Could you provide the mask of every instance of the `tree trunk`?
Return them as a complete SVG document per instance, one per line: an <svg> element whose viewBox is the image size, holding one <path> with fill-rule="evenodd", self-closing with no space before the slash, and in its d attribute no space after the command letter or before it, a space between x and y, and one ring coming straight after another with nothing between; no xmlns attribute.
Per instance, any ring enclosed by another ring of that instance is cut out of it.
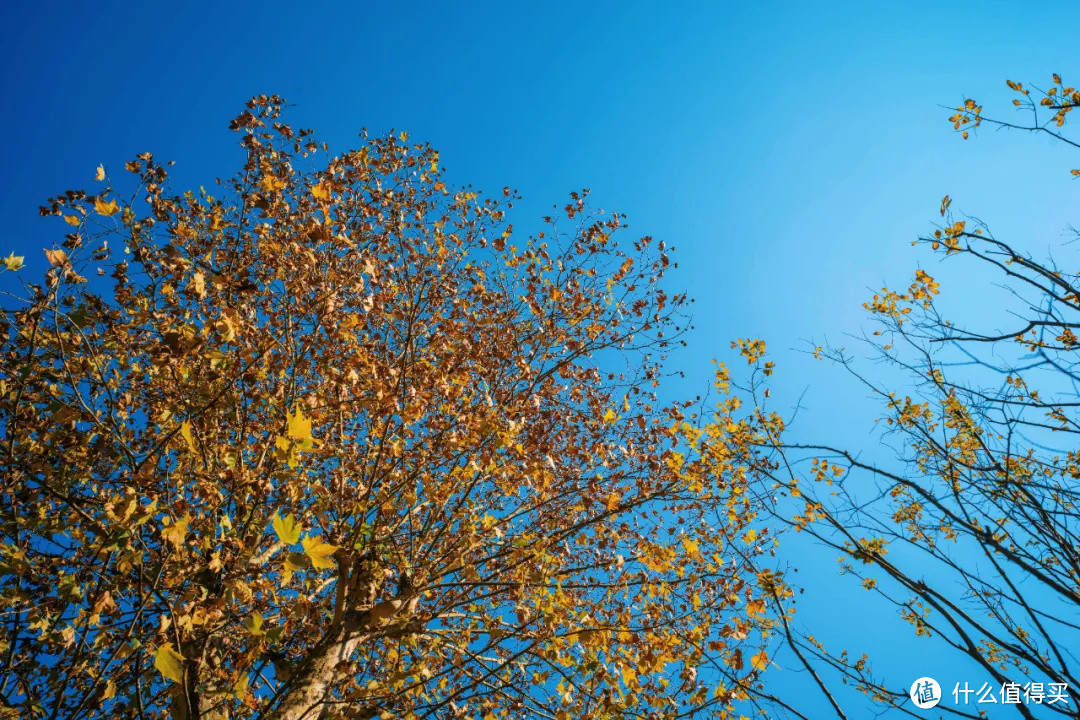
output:
<svg viewBox="0 0 1080 720"><path fill-rule="evenodd" d="M406 596L381 602L363 612L346 614L341 625L298 666L275 716L276 720L318 720L327 699L341 679L337 666L347 661L361 644L377 635L399 637L411 631L408 624L401 619L415 612L418 596L413 592ZM401 623L391 628L386 627L393 623Z"/></svg>
<svg viewBox="0 0 1080 720"><path fill-rule="evenodd" d="M297 670L275 716L279 720L315 720L320 717L324 703L339 680L338 665L348 659L356 649L369 635L353 623L346 623L329 641L319 646Z"/></svg>

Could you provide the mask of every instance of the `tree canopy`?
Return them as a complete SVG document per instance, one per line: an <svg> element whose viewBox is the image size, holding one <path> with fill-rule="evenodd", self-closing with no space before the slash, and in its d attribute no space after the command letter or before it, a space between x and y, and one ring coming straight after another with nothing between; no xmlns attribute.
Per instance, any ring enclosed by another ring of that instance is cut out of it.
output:
<svg viewBox="0 0 1080 720"><path fill-rule="evenodd" d="M295 131L281 120L282 99L257 96L232 123L245 155L234 178L175 194L166 166L146 152L118 169L99 166L92 189L65 192L41 209L58 234L45 277L6 299L0 335L0 656L0 712L19 718L424 718L729 717L740 698L762 703L758 677L769 661L767 599L787 594L780 579L756 567L767 541L750 530L755 510L743 475L723 445L688 441L690 404L662 400L666 352L686 326L687 297L664 289L670 250L650 236L626 242L623 216L592 210L580 192L536 234L522 238L506 220L516 196L507 188L496 199L445 184L437 152L402 133L368 139L356 150L332 156L310 130ZM23 261L12 253L4 265L17 272Z"/></svg>

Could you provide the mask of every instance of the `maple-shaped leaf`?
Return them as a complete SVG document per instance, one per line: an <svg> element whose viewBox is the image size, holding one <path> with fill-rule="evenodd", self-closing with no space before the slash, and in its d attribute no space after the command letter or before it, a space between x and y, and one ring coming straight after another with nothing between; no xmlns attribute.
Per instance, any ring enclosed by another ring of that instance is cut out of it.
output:
<svg viewBox="0 0 1080 720"><path fill-rule="evenodd" d="M298 441L298 445L301 450L309 450L313 449L315 445L312 433L312 425L311 420L305 417L298 406L297 406L292 417L288 418L288 437Z"/></svg>
<svg viewBox="0 0 1080 720"><path fill-rule="evenodd" d="M288 514L282 519L276 512L272 519L272 525L280 541L287 545L292 545L299 541L301 526L296 520L292 514Z"/></svg>
<svg viewBox="0 0 1080 720"><path fill-rule="evenodd" d="M263 616L257 613L247 618L244 624L249 633L254 636L260 636L264 634L262 630L263 622Z"/></svg>
<svg viewBox="0 0 1080 720"><path fill-rule="evenodd" d="M45 249L44 251L48 260L50 265L60 267L65 265L68 261L66 253L62 250Z"/></svg>
<svg viewBox="0 0 1080 720"><path fill-rule="evenodd" d="M285 187L285 182L280 178L272 174L268 174L263 176L260 184L263 190L267 192L272 192L280 190Z"/></svg>
<svg viewBox="0 0 1080 720"><path fill-rule="evenodd" d="M286 463L290 467L296 467L299 463L299 451L288 437L284 436L278 436L275 441L275 457L279 460Z"/></svg>
<svg viewBox="0 0 1080 720"><path fill-rule="evenodd" d="M688 538L683 538L682 544L689 557L693 559L697 559L701 557L699 546L697 542Z"/></svg>
<svg viewBox="0 0 1080 720"><path fill-rule="evenodd" d="M111 200L107 202L99 198L95 200L94 206L97 213L104 216L111 216L119 212L119 207L115 201Z"/></svg>
<svg viewBox="0 0 1080 720"><path fill-rule="evenodd" d="M178 683L182 683L184 674L184 662L185 658L168 643L159 647L155 655L155 659L154 663L155 667L165 678Z"/></svg>
<svg viewBox="0 0 1080 720"><path fill-rule="evenodd" d="M755 599L747 602L746 607L748 617L753 618L763 616L766 610L765 602L761 599Z"/></svg>
<svg viewBox="0 0 1080 720"><path fill-rule="evenodd" d="M765 669L768 666L769 660L767 653L763 650L751 657L751 663L754 669L761 671Z"/></svg>
<svg viewBox="0 0 1080 720"><path fill-rule="evenodd" d="M314 568L319 569L325 569L335 567L335 562L332 556L338 547L324 542L319 536L305 538L302 542L304 551L311 561Z"/></svg>
<svg viewBox="0 0 1080 720"><path fill-rule="evenodd" d="M193 274L191 279L188 284L188 289L201 299L207 295L205 277L200 271Z"/></svg>
<svg viewBox="0 0 1080 720"><path fill-rule="evenodd" d="M173 521L168 527L162 529L161 534L163 539L170 543L177 549L182 548L188 531L189 519L187 517Z"/></svg>
<svg viewBox="0 0 1080 720"><path fill-rule="evenodd" d="M279 436L275 439L276 457L280 460L286 462L289 467L296 467L299 463L299 452L310 451L318 445L312 435L311 421L303 415L298 405L292 416L287 418L287 427L285 435Z"/></svg>
<svg viewBox="0 0 1080 720"><path fill-rule="evenodd" d="M329 200L331 195L330 185L326 181L322 181L311 187L311 192L314 197L319 200Z"/></svg>
<svg viewBox="0 0 1080 720"><path fill-rule="evenodd" d="M15 256L13 251L9 256L3 259L5 269L12 271L16 271L22 268L24 263L24 256Z"/></svg>
<svg viewBox="0 0 1080 720"><path fill-rule="evenodd" d="M230 342L234 340L236 336L236 325L228 315L223 315L219 320L214 323L214 327L221 335L223 342Z"/></svg>

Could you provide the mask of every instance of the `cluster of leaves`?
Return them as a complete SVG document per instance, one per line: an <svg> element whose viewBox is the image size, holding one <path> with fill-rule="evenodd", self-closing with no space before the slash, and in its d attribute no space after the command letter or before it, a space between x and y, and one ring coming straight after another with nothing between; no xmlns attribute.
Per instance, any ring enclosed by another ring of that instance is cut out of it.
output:
<svg viewBox="0 0 1080 720"><path fill-rule="evenodd" d="M940 285L922 269L906 291L883 290L864 306L881 326L868 341L882 364L910 381L902 393L892 381L864 375L842 348L818 348L814 354L837 361L882 402L885 446L895 449L899 463L872 463L861 449L834 443L799 443L772 430L776 425L757 418L757 461L745 460L769 480L752 486L779 526L808 534L839 553L842 567L924 638L995 682L1065 683L1070 689L1080 686L1080 672L1073 649L1080 640L1075 618L1080 605L1080 459L1075 446L1080 430L1077 395L1080 318L1080 273L1029 256L997 237L978 221L954 217L949 196L941 204L942 227L918 241L943 258L969 260L997 271L1017 303L1002 314L1005 330L975 331L946 319L938 309ZM829 687L830 675L857 686L884 708L914 716L907 691L912 677L886 678L873 675L867 656L830 652L819 639L827 629L786 633L789 645L817 681L839 718L856 716ZM1008 83L1021 97L1015 104L1036 113L1033 125L1022 125L985 117L982 107L969 99L950 120L958 130L983 123L1047 133L1077 148L1061 129L1080 95L1054 75L1054 85L1036 102L1020 83ZM1040 713L1075 717L1075 706L1061 703L1041 706L1013 705L1019 717L1033 718ZM975 718L964 707L941 703L941 712ZM1038 116L1039 107L1055 112L1048 122Z"/></svg>
<svg viewBox="0 0 1080 720"><path fill-rule="evenodd" d="M969 129L977 129L984 121L995 127L1046 134L1058 141L1075 148L1080 146L1080 142L1060 130L1065 124L1069 113L1080 106L1080 89L1066 85L1059 74L1053 73L1050 86L1045 89L1033 86L1026 89L1022 83L1006 80L1007 87L1018 96L1011 101L1013 105L1030 116L1030 122L1007 121L997 118L986 118L982 115L983 107L973 99L966 98L949 120L965 140L970 136ZM1072 176L1080 176L1080 169L1071 169Z"/></svg>
<svg viewBox="0 0 1080 720"><path fill-rule="evenodd" d="M0 325L0 657L0 705L18 717L328 718L729 717L740 699L756 700L771 627L763 602L787 594L779 576L759 573L754 558L766 551L736 457L685 424L688 405L658 401L666 347L679 335L686 297L666 294L660 282L670 262L664 243L644 237L625 248L615 241L624 219L592 212L577 192L546 231L519 240L504 218L515 196L491 199L445 186L436 152L401 133L366 140L361 149L330 157L312 135L281 123L281 99L259 96L232 122L245 153L243 168L214 190L169 195L167 168L147 152L128 162L120 178L99 169L94 191L69 191L41 209L68 224L63 245L46 251L50 266L42 283L26 283Z"/></svg>

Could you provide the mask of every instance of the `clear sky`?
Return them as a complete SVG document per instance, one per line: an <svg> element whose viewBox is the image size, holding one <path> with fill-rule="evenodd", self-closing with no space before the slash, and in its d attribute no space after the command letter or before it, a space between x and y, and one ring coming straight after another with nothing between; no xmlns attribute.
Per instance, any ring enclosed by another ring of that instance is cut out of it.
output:
<svg viewBox="0 0 1080 720"><path fill-rule="evenodd" d="M178 162L173 176L178 190L233 173L241 153L226 125L253 93L279 93L293 105L291 125L312 127L338 151L351 147L361 126L379 134L394 127L437 147L451 180L494 192L510 184L526 197L512 221L523 231L572 190L588 186L597 206L628 212L632 230L674 244L680 268L672 280L696 298L697 330L677 362L687 376L679 390L695 395L709 384L712 356L730 360L729 339L754 335L768 340L779 364L775 397L789 405L806 388L807 435L830 428L852 442L869 436L875 411L859 389L791 349L826 338L836 341L866 325L861 303L883 283L906 285L918 264L938 275L938 261L909 242L930 227L943 194L952 195L955 209L982 217L999 234L1040 255L1061 244L1064 229L1076 215L1076 187L1067 174L1080 160L1041 138L985 130L964 143L950 131L947 108L970 94L990 106L1007 107L1006 78L1046 83L1052 71L1080 83L1075 40L1080 4L1072 2L819 2L382 3L214 3L212 10L192 3L6 3L0 15L3 162L0 177L0 255L27 255L26 275L39 275L45 263L41 249L59 239L57 225L36 217L42 199L70 187L87 187L98 163L116 167L145 149ZM841 636L902 665L920 657L920 646L870 634L879 621L853 622L861 609L844 605L845 585L808 602L807 617L832 618ZM982 284L940 267L945 302L967 310L986 305ZM11 287L8 273L0 275L0 289Z"/></svg>

